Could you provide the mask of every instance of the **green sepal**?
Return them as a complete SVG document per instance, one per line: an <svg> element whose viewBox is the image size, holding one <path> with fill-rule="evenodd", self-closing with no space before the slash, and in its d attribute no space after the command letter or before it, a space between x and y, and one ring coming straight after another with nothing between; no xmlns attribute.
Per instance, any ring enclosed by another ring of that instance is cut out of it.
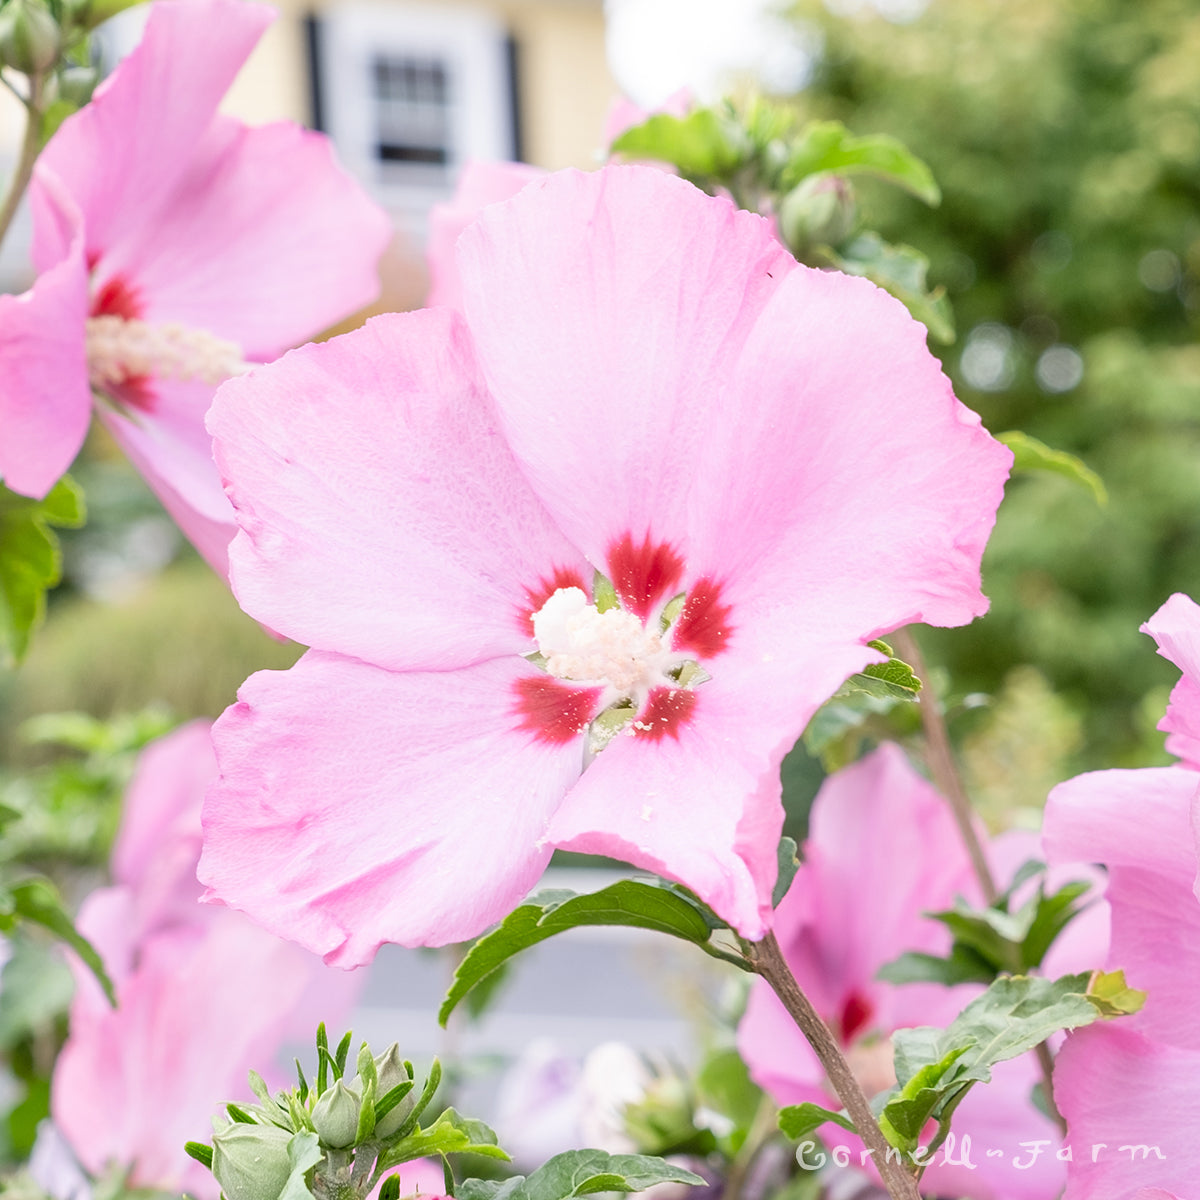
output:
<svg viewBox="0 0 1200 1200"><path fill-rule="evenodd" d="M498 1145L494 1131L482 1121L462 1117L451 1107L442 1112L433 1124L424 1129L417 1128L407 1135L388 1143L379 1156L379 1170L388 1170L404 1162L418 1158L455 1153L468 1153L508 1161L510 1156Z"/></svg>
<svg viewBox="0 0 1200 1200"><path fill-rule="evenodd" d="M211 1171L213 1160L213 1151L211 1147L203 1143L189 1141L184 1144L185 1153Z"/></svg>
<svg viewBox="0 0 1200 1200"><path fill-rule="evenodd" d="M378 1200L399 1200L400 1192L400 1178L398 1174L393 1174L384 1179L378 1194Z"/></svg>
<svg viewBox="0 0 1200 1200"><path fill-rule="evenodd" d="M1105 507L1108 502L1107 490L1101 477L1078 457L1065 451L1053 449L1037 439L1022 431L1014 430L996 435L996 439L1008 447L1014 454L1013 472L1043 471L1057 474L1081 486L1090 493L1098 506Z"/></svg>
<svg viewBox="0 0 1200 1200"><path fill-rule="evenodd" d="M797 845L793 838L784 835L780 840L777 850L778 873L772 896L772 907L777 908L789 889L799 869L800 864Z"/></svg>

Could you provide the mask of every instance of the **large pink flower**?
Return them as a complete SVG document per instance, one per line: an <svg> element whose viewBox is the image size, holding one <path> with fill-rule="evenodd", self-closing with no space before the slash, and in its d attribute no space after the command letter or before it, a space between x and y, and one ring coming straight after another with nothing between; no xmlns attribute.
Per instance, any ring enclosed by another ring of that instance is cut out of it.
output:
<svg viewBox="0 0 1200 1200"><path fill-rule="evenodd" d="M358 333L302 350L221 389L209 422L242 530L230 552L234 587L247 612L313 648L290 672L254 675L216 727L222 780L207 798L201 876L219 898L344 965L365 961L382 941L436 944L468 938L508 911L537 879L555 846L619 857L685 882L750 938L767 928L781 819L777 764L815 709L849 673L875 658L865 640L912 619L955 625L984 610L977 569L1010 459L954 397L914 320L869 282L803 269L774 240L768 223L652 168L619 167L549 176L487 211L458 241L467 319L445 308L377 318Z"/></svg>
<svg viewBox="0 0 1200 1200"><path fill-rule="evenodd" d="M840 1041L868 1096L894 1084L891 1034L916 1025L948 1025L982 988L916 984L896 986L877 979L878 970L907 949L945 955L952 940L947 929L924 914L950 907L958 895L978 902L978 884L946 801L910 765L900 748L888 744L827 780L815 800L802 866L776 914L776 935L795 976ZM977 1200L1047 1200L1060 1190L1066 1172L1050 1151L1031 1156L1022 1144L1058 1142L1055 1126L1031 1105L1030 1094L1040 1075L1032 1054L995 1067L991 1083L977 1086L954 1115L954 1154L936 1153L922 1180L922 1193L973 1197ZM739 1031L739 1048L754 1078L779 1104L814 1103L837 1106L817 1059L767 984L757 981ZM1098 913L1100 928L1072 930L1076 950L1102 955L1104 913ZM1033 848L1022 838L997 852L1016 868ZM851 1160L857 1162L857 1142L838 1132L831 1142L854 1146ZM1065 966L1062 948L1052 970ZM869 897L864 894L863 880L871 880Z"/></svg>
<svg viewBox="0 0 1200 1200"><path fill-rule="evenodd" d="M1069 1124L1074 1151L1065 1200L1128 1200L1144 1188L1164 1188L1183 1196L1194 1196L1200 1165L1195 1133L1200 1117L1200 1038L1195 998L1200 987L1200 901L1197 897L1200 850L1200 647L1200 606L1177 593L1141 628L1156 639L1161 653L1184 671L1160 727L1168 733L1167 746L1185 762L1168 768L1100 771L1080 776L1055 788L1047 802L1045 842L1049 856L1104 862L1109 872L1107 895L1112 911L1112 942L1107 966L1124 970L1129 983L1148 992L1143 1011L1112 1025L1097 1025L1071 1034L1055 1069L1055 1097Z"/></svg>
<svg viewBox="0 0 1200 1200"><path fill-rule="evenodd" d="M318 959L256 927L239 913L199 905L195 866L200 847L199 817L202 794L217 773L206 723L183 727L146 750L128 794L125 816L113 856L114 885L89 895L77 922L102 955L116 986L118 1008L111 1008L88 971L77 969L77 993L70 1013L70 1035L57 1062L52 1087L52 1115L85 1167L97 1173L113 1162L133 1167L131 1184L216 1198L215 1180L182 1152L185 1141L205 1139L213 1116L225 1100L248 1098L247 1070L268 1072L284 1040L310 1040L318 1022L341 1020L358 989L359 978L324 967Z"/></svg>
<svg viewBox="0 0 1200 1200"><path fill-rule="evenodd" d="M81 235L86 279L70 266L69 299L59 304L53 336L67 345L64 361L25 367L20 388L2 402L28 414L0 461L11 487L42 496L68 466L82 443L92 408L88 377L78 369L85 339L91 386L107 399L97 411L197 548L221 571L235 526L221 489L202 420L218 382L254 362L267 360L369 301L378 292L375 264L390 234L386 217L334 162L327 139L285 122L251 129L217 111L217 105L273 15L268 8L235 0L161 0L151 11L144 38L85 108L65 122L40 157L31 191L35 264L43 274L34 295L50 289L72 259L72 240Z"/></svg>

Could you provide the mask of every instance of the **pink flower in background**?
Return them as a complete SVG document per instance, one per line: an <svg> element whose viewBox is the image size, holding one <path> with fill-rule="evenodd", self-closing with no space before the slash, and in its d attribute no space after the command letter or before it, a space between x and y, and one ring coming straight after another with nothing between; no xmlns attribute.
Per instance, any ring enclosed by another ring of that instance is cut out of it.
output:
<svg viewBox="0 0 1200 1200"><path fill-rule="evenodd" d="M1113 1024L1099 1024L1070 1034L1055 1066L1055 1095L1075 1142L1088 1148L1105 1143L1106 1151L1076 1155L1069 1169L1066 1200L1148 1200L1162 1188L1182 1196L1193 1196L1200 1173L1200 1150L1194 1133L1200 1125L1200 1027L1196 1020L1196 998L1200 983L1200 900L1196 899L1200 858L1200 759L1196 738L1200 730L1200 657L1200 608L1186 596L1174 595L1142 628L1157 640L1160 652L1184 670L1159 728L1168 732L1167 747L1186 761L1177 767L1091 772L1056 787L1047 802L1045 840L1047 855L1056 860L1070 858L1102 862L1108 867L1107 897L1112 909L1112 940L1107 969L1124 969L1128 983L1148 993L1143 1011Z"/></svg>
<svg viewBox="0 0 1200 1200"><path fill-rule="evenodd" d="M91 409L90 385L112 402L99 405L99 415L191 540L214 566L223 572L234 521L216 473L202 420L217 383L254 362L267 360L368 302L378 291L375 266L391 232L386 217L335 163L327 139L284 122L251 129L217 111L218 104L273 15L271 9L237 0L163 0L152 8L143 40L84 109L65 122L39 160L31 190L35 265L43 274L34 294L64 274L80 232L87 280L66 269L55 337L67 344L64 363L25 367L3 404L24 414L17 439L6 434L1 466L11 486L41 496L69 466L84 439ZM78 370L85 341L88 374Z"/></svg>
<svg viewBox="0 0 1200 1200"><path fill-rule="evenodd" d="M899 747L888 744L828 779L815 800L800 871L776 913L776 935L796 978L837 1037L869 1097L894 1085L891 1035L898 1029L924 1025L947 1026L981 989L982 985L890 984L876 978L880 968L907 950L943 955L950 950L951 932L923 914L951 907L958 895L978 904L978 886L946 801L913 769ZM1022 1141L1059 1141L1055 1125L1034 1108L1029 1097L1040 1075L1032 1054L994 1067L992 1082L975 1088L958 1109L952 1126L958 1139L970 1134L976 1170L949 1165L937 1154L923 1177L922 1192L987 1200L1047 1200L1060 1190L1066 1172L1050 1153L1026 1171L1011 1166ZM816 1057L765 981L756 981L739 1032L739 1048L754 1078L780 1105L813 1102L838 1107ZM1103 954L1104 913L1078 920L1065 938L1076 946L1056 946L1048 974L1078 969L1063 956L1092 956L1090 966ZM1028 856L1025 837L1001 851L1015 869ZM986 1157L987 1148L1004 1148L1003 1159ZM838 1132L833 1144L852 1144L852 1136ZM864 881L869 881L869 903L864 903Z"/></svg>
<svg viewBox="0 0 1200 1200"><path fill-rule="evenodd" d="M472 161L464 165L454 194L449 202L434 205L430 211L426 257L430 278L430 289L426 302L428 306L448 306L463 311L463 290L455 249L459 237L488 205L511 198L533 180L544 176L546 172L537 167L517 162L488 162Z"/></svg>
<svg viewBox="0 0 1200 1200"><path fill-rule="evenodd" d="M70 1035L58 1059L51 1088L54 1120L87 1170L97 1174L112 1162L133 1166L131 1185L180 1190L215 1199L218 1188L211 1174L183 1153L184 1142L208 1137L211 1119L225 1100L249 1099L247 1071L268 1069L284 1041L310 1041L319 1020L337 1022L350 1007L361 980L329 968L294 945L280 941L236 913L199 905L195 866L200 846L199 816L202 794L217 773L206 722L183 727L145 750L130 790L112 865L115 885L93 893L84 903L77 924L101 954L117 988L118 1008L112 1009L89 972L76 968L77 990L70 1014Z"/></svg>
<svg viewBox="0 0 1200 1200"><path fill-rule="evenodd" d="M769 223L653 168L619 167L549 176L486 212L458 241L467 319L446 308L377 318L357 333L297 352L220 390L209 424L242 530L231 550L231 576L242 607L272 628L313 647L290 672L254 675L215 729L222 780L207 796L201 877L217 898L345 966L368 960L380 943L441 944L471 937L511 909L537 880L555 846L615 856L684 882L751 939L769 926L780 822L778 764L815 709L848 674L876 658L865 640L911 620L958 624L985 610L977 572L1011 457L955 399L918 326L897 302L865 281L801 268L774 240Z"/></svg>

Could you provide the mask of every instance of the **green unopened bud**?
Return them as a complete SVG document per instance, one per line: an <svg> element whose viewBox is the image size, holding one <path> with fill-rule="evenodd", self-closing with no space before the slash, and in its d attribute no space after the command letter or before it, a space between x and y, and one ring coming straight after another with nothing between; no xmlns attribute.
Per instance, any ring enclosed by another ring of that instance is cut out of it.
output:
<svg viewBox="0 0 1200 1200"><path fill-rule="evenodd" d="M64 18L64 25L71 27L88 28L91 14L92 0L63 0L62 7Z"/></svg>
<svg viewBox="0 0 1200 1200"><path fill-rule="evenodd" d="M410 1076L399 1051L398 1044L394 1043L384 1053L375 1059L377 1079L376 1094L376 1104L394 1088L410 1080ZM378 1137L385 1138L398 1131L414 1108L416 1099L411 1092L377 1122L375 1132Z"/></svg>
<svg viewBox="0 0 1200 1200"><path fill-rule="evenodd" d="M787 194L779 209L780 232L787 246L799 257L811 248L822 245L835 247L845 239L855 227L856 205L852 188L844 179L831 175L815 175L804 180Z"/></svg>
<svg viewBox="0 0 1200 1200"><path fill-rule="evenodd" d="M58 75L59 96L77 107L82 107L90 101L98 80L98 73L93 67L70 66L61 70Z"/></svg>
<svg viewBox="0 0 1200 1200"><path fill-rule="evenodd" d="M214 1133L212 1171L227 1200L278 1200L291 1173L288 1146L292 1133L273 1125L232 1123Z"/></svg>
<svg viewBox="0 0 1200 1200"><path fill-rule="evenodd" d="M46 6L39 0L10 0L0 11L0 65L10 67L24 74L32 75L44 73L57 61L62 48L62 38L58 24Z"/></svg>
<svg viewBox="0 0 1200 1200"><path fill-rule="evenodd" d="M339 1149L354 1145L357 1139L360 1108L360 1098L340 1079L318 1099L312 1113L313 1127L324 1144L332 1148Z"/></svg>

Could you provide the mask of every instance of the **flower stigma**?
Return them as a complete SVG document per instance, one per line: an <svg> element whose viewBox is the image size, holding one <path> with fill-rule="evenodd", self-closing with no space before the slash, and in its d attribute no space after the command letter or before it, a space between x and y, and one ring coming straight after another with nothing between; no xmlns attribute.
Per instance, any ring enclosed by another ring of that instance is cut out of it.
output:
<svg viewBox="0 0 1200 1200"><path fill-rule="evenodd" d="M165 380L197 381L214 386L235 375L245 373L251 365L244 361L241 347L201 329L192 329L175 323L157 324L113 314L102 314L88 318L86 325L86 350L90 382L97 389L104 390L136 380L150 378Z"/></svg>
<svg viewBox="0 0 1200 1200"><path fill-rule="evenodd" d="M538 652L529 658L554 678L601 690L600 710L588 728L588 753L593 754L604 748L617 733L649 729L638 717L647 709L653 693L666 689L672 692L693 688L711 678L694 658L670 649L670 626L683 608L683 597L676 597L648 624L610 599L602 577L598 577L597 605L578 587L562 587L553 592L531 619Z"/></svg>

